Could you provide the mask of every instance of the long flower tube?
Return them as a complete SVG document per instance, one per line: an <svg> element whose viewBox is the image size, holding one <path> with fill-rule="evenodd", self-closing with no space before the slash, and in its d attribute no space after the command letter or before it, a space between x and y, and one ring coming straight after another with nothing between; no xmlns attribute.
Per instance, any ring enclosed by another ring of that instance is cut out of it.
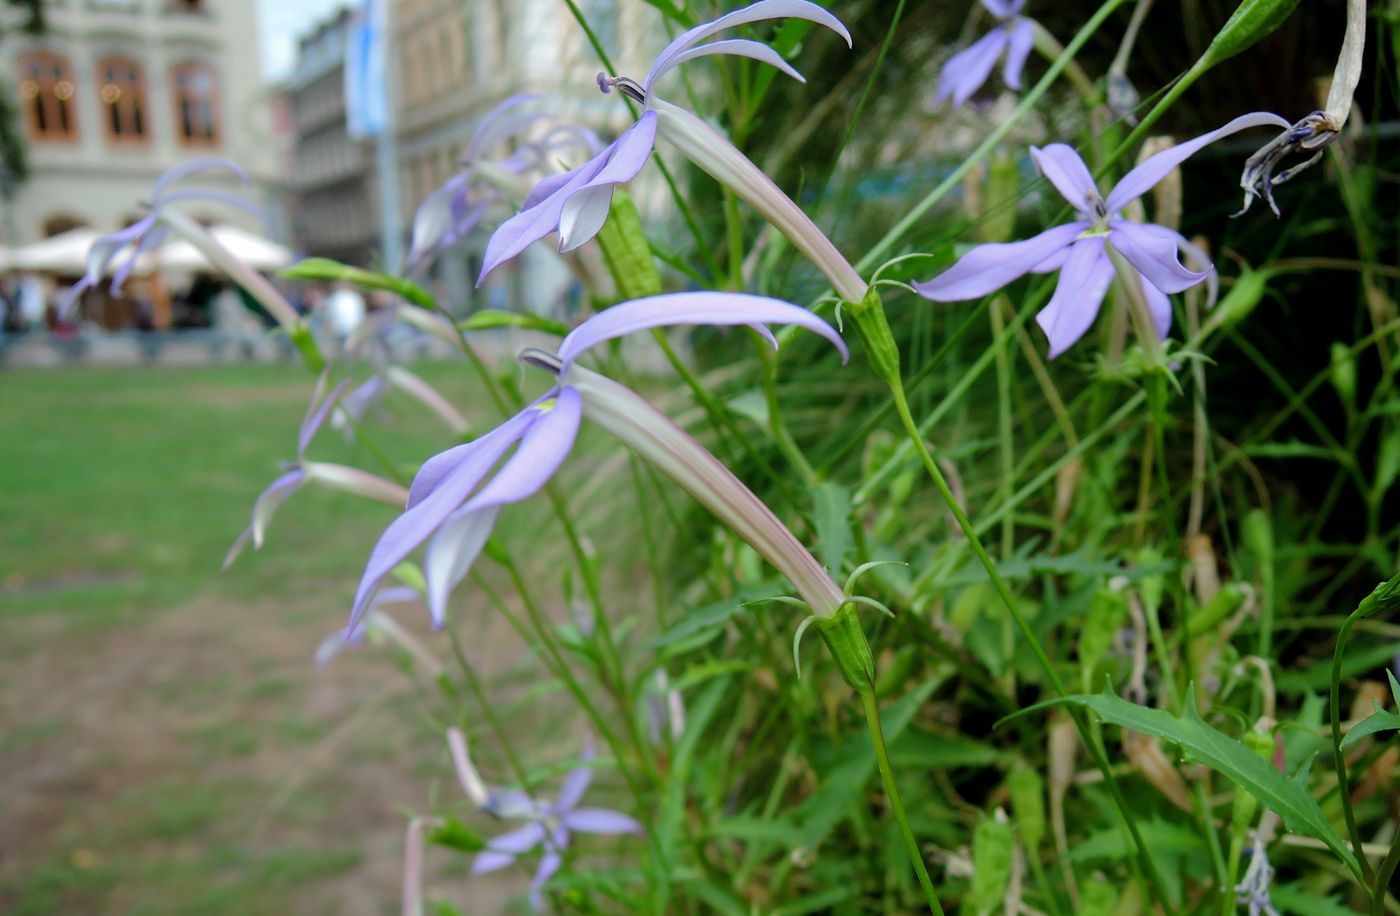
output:
<svg viewBox="0 0 1400 916"><path fill-rule="evenodd" d="M595 236L608 218L614 186L634 180L649 159L658 137L664 138L698 167L726 186L773 224L826 275L835 290L847 301L860 302L868 285L810 219L754 164L717 131L695 115L656 96L653 84L683 63L705 56L726 55L746 57L775 67L801 82L803 78L771 46L745 38L705 41L716 33L743 25L779 18L802 18L834 31L850 44L850 33L835 16L816 4L802 0L762 0L691 29L676 38L661 52L642 83L624 76L598 75L599 87L606 93L616 88L645 109L636 123L593 159L570 171L543 180L526 200L522 211L501 226L488 243L478 284L499 265L552 232L559 232L559 251L571 251Z"/></svg>

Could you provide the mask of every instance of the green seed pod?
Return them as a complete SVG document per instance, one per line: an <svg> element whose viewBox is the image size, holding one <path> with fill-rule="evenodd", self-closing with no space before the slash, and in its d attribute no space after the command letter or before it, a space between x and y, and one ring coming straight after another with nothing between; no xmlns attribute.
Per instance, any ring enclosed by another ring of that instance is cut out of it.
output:
<svg viewBox="0 0 1400 916"><path fill-rule="evenodd" d="M1215 596L1195 610L1188 619L1188 634L1194 638L1209 632L1223 621L1235 614L1243 604L1247 594L1246 590L1240 583L1230 582L1223 585Z"/></svg>
<svg viewBox="0 0 1400 916"><path fill-rule="evenodd" d="M1006 784L1011 800L1015 826L1029 855L1035 855L1046 833L1045 787L1042 777L1031 767L1021 767L1008 774Z"/></svg>
<svg viewBox="0 0 1400 916"><path fill-rule="evenodd" d="M1216 36L1196 66L1210 68L1244 51L1277 29L1291 14L1300 0L1244 0Z"/></svg>
<svg viewBox="0 0 1400 916"><path fill-rule="evenodd" d="M634 202L626 191L616 188L608 217L597 237L607 268L623 298L635 299L658 294L662 291L662 284Z"/></svg>
<svg viewBox="0 0 1400 916"><path fill-rule="evenodd" d="M1331 347L1330 379L1333 386L1342 402L1349 407L1353 407L1355 403L1357 380L1357 373L1355 356L1347 346L1340 342L1334 342Z"/></svg>
<svg viewBox="0 0 1400 916"><path fill-rule="evenodd" d="M980 915L1002 912L1004 895L1010 881L1014 849L1013 831L1002 812L998 811L996 816L982 819L974 830L972 845L973 877L965 911Z"/></svg>
<svg viewBox="0 0 1400 916"><path fill-rule="evenodd" d="M847 302L843 305L847 314L853 319L873 368L882 379L893 384L900 384L900 355L888 323L878 290L872 284L860 303Z"/></svg>
<svg viewBox="0 0 1400 916"><path fill-rule="evenodd" d="M1246 318L1260 303L1267 291L1267 286L1270 276L1270 272L1246 268L1235 280L1233 285L1226 295L1217 303L1210 321L1214 325L1225 328L1233 327Z"/></svg>

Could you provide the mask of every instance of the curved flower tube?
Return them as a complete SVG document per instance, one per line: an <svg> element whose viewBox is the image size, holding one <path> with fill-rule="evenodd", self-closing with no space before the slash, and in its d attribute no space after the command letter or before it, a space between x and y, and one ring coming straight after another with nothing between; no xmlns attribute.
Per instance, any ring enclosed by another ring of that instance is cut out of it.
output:
<svg viewBox="0 0 1400 916"><path fill-rule="evenodd" d="M942 67L934 100L935 104L951 99L953 107L960 107L985 83L998 60L1005 56L1002 77L1008 88L1018 91L1022 88L1021 73L1034 42L1034 26L1031 20L1020 15L1026 0L979 0L982 6L996 18L997 24L978 41L951 57Z"/></svg>
<svg viewBox="0 0 1400 916"><path fill-rule="evenodd" d="M446 602L452 589L463 580L488 540L501 507L532 497L550 480L570 451L585 414L651 460L744 537L788 577L818 613L833 613L845 597L820 567L762 503L702 447L639 396L574 364L578 357L597 344L637 331L679 324L749 325L773 340L763 323L783 323L809 328L832 342L846 359L849 351L835 330L804 308L774 299L754 295L699 292L655 296L619 304L583 323L562 341L559 355L528 360L558 374L559 385L484 436L427 459L412 482L404 513L388 527L371 553L352 608L349 632L354 634L381 582L393 568L426 541L424 570L430 614L436 627L444 626ZM515 451L492 475L492 471L513 447Z"/></svg>
<svg viewBox="0 0 1400 916"><path fill-rule="evenodd" d="M1049 229L1027 241L981 245L972 249L941 275L913 286L923 297L942 302L980 298L1031 272L1061 272L1052 300L1037 314L1037 321L1049 338L1051 358L1060 355L1089 329L1115 275L1110 251L1118 253L1137 272L1153 323L1164 340L1172 324L1169 294L1178 293L1206 279L1213 268L1192 272L1179 261L1179 251L1194 249L1178 232L1158 225L1135 223L1121 218L1122 209L1148 191L1194 153L1216 140L1252 127L1287 125L1278 115L1260 112L1238 117L1221 128L1155 154L1128 172L1106 196L1101 196L1085 163L1071 147L1059 143L1030 150L1039 171L1077 211L1078 220Z"/></svg>
<svg viewBox="0 0 1400 916"><path fill-rule="evenodd" d="M801 82L804 78L766 43L743 39L704 40L726 29L777 18L803 18L837 33L850 45L850 33L835 16L809 0L763 0L694 28L677 37L660 53L643 82L599 73L598 86L606 93L615 88L645 108L637 122L586 164L541 182L527 199L521 211L501 225L488 242L478 286L492 270L552 232L558 232L560 252L572 251L595 236L607 219L614 186L634 180L649 159L658 137L663 137L701 169L728 187L772 223L823 272L846 301L860 301L867 285L812 221L759 169L717 131L690 112L666 102L654 93L654 84L681 64L706 56L723 55L747 57L773 66Z"/></svg>

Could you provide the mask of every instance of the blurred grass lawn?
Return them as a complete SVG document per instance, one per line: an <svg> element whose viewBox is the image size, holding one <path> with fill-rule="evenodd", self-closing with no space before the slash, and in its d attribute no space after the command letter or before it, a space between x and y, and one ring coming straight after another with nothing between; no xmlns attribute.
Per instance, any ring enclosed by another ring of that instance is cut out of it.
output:
<svg viewBox="0 0 1400 916"><path fill-rule="evenodd" d="M397 898L403 824L397 803L427 805L425 772L442 750L402 713L405 679L368 653L351 653L318 672L311 659L319 640L342 624L367 551L393 511L308 487L284 506L261 553L247 552L228 573L218 573L225 550L247 523L252 500L295 452L296 430L313 384L303 369L290 365L231 365L188 369L73 369L5 374L0 407L0 714L0 912L16 914L67 912L384 912ZM390 402L383 448L408 469L451 441L439 425L411 404ZM319 459L375 466L364 452L327 427L310 450ZM468 384L460 365L427 365L418 369L456 404L467 404ZM373 719L326 759L322 740L359 710ZM272 800L294 778L299 788L274 810ZM401 615L416 628L422 614Z"/></svg>

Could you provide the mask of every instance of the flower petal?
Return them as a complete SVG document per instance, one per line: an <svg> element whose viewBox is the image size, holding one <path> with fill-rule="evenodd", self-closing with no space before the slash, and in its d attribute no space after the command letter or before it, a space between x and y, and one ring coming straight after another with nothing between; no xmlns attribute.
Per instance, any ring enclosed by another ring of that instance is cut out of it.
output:
<svg viewBox="0 0 1400 916"><path fill-rule="evenodd" d="M1161 339L1165 340L1170 330L1173 316L1170 298L1149 281L1139 272L1138 276L1141 284L1150 315Z"/></svg>
<svg viewBox="0 0 1400 916"><path fill-rule="evenodd" d="M626 815L612 810L597 808L581 808L564 813L561 817L561 822L567 829L577 832L600 834L617 834L642 833L643 829L640 823Z"/></svg>
<svg viewBox="0 0 1400 916"><path fill-rule="evenodd" d="M519 440L536 420L538 415L529 407L486 436L469 445L475 447L463 456L459 453L455 466L445 469L433 489L390 524L372 551L356 593L348 631L353 634L382 579L425 540L460 506L512 444Z"/></svg>
<svg viewBox="0 0 1400 916"><path fill-rule="evenodd" d="M552 393L540 398L489 433L473 441L449 449L426 460L415 476L410 487L410 494L405 508L409 510L434 492L443 481L479 450L503 435L513 435L512 442L518 440L525 430L538 416L537 407L550 397Z"/></svg>
<svg viewBox="0 0 1400 916"><path fill-rule="evenodd" d="M1142 224L1125 221L1114 221L1110 224L1109 241L1117 251L1144 275L1153 284L1166 293L1180 292L1206 279L1209 272L1197 272L1187 269L1179 260L1181 237L1174 231L1152 224Z"/></svg>
<svg viewBox="0 0 1400 916"><path fill-rule="evenodd" d="M1149 190L1189 157L1210 143L1248 128L1269 126L1287 129L1291 124L1277 115L1266 112L1254 112L1236 118L1220 128L1153 155L1130 171L1120 180L1107 197L1108 211L1116 212Z"/></svg>
<svg viewBox="0 0 1400 916"><path fill-rule="evenodd" d="M1000 55L1006 47L1008 38L1004 29L998 28L989 32L972 45L950 58L940 70L939 83L934 100L936 104L951 97L954 108L960 106L978 90L986 80Z"/></svg>
<svg viewBox="0 0 1400 916"><path fill-rule="evenodd" d="M563 781L559 794L552 808L554 815L560 816L574 809L585 793L593 778L593 769L586 765L575 768L569 772ZM580 756L580 761L591 762L595 756L595 747L591 738L586 736Z"/></svg>
<svg viewBox="0 0 1400 916"><path fill-rule="evenodd" d="M982 6L994 16L1000 19L1005 19L1017 14L1024 5L1025 0L979 0Z"/></svg>
<svg viewBox="0 0 1400 916"><path fill-rule="evenodd" d="M169 168L156 180L152 188L152 201L158 204L163 202L163 192L171 185L195 174L216 169L230 172L239 178L244 185L251 185L251 179L234 161L220 157L199 157Z"/></svg>
<svg viewBox="0 0 1400 916"><path fill-rule="evenodd" d="M487 842L485 851L478 854L472 865L471 874L482 874L498 870L514 863L517 856L535 847L545 840L546 828L535 821L514 830L498 836Z"/></svg>
<svg viewBox="0 0 1400 916"><path fill-rule="evenodd" d="M1094 215L1092 203L1101 198L1092 175L1077 152L1066 144L1056 143L1043 148L1031 147L1031 156L1038 170L1079 213L1092 219Z"/></svg>
<svg viewBox="0 0 1400 916"><path fill-rule="evenodd" d="M468 162L473 162L502 142L545 116L544 114L521 115L512 110L540 99L538 95L527 93L519 93L506 98L481 117L475 129L464 158Z"/></svg>
<svg viewBox="0 0 1400 916"><path fill-rule="evenodd" d="M430 541L426 550L423 567L430 617L435 628L440 630L446 625L446 603L451 590L462 581L490 537L500 511L499 506L480 510L459 510L447 519Z"/></svg>
<svg viewBox="0 0 1400 916"><path fill-rule="evenodd" d="M347 387L350 381L348 377L343 379L318 401L313 397L299 429L297 454L299 459L303 457L312 440ZM318 384L318 393L321 386Z"/></svg>
<svg viewBox="0 0 1400 916"><path fill-rule="evenodd" d="M1114 268L1104 249L1104 239L1099 235L1078 240L1072 247L1061 273L1059 283L1049 303L1037 315L1037 321L1050 340L1049 358L1055 358L1080 338L1093 322L1114 275Z"/></svg>
<svg viewBox="0 0 1400 916"><path fill-rule="evenodd" d="M558 871L562 864L562 856L555 848L549 848L542 857L530 884L529 900L534 910L538 912L544 910L543 887Z"/></svg>
<svg viewBox="0 0 1400 916"><path fill-rule="evenodd" d="M806 79L774 49L768 45L758 41L742 39L726 39L705 44L682 52L673 58L667 69L671 69L681 64L701 57L713 55L727 55L747 57L771 65L801 83L805 83Z"/></svg>
<svg viewBox="0 0 1400 916"><path fill-rule="evenodd" d="M581 172L594 164L594 159L582 165L559 173L548 175L537 182L535 186L524 199L521 205L521 212L531 209L541 202L554 194L575 178ZM594 153L595 158L600 156L607 151L608 146L599 151Z"/></svg>
<svg viewBox="0 0 1400 916"><path fill-rule="evenodd" d="M834 31L844 39L849 47L853 44L850 34L840 20L817 4L803 0L760 0L755 3L688 30L669 43L658 56L642 84L644 92L649 92L655 81L683 61L680 56L711 35L741 25L775 18L796 18L810 21Z"/></svg>
<svg viewBox="0 0 1400 916"><path fill-rule="evenodd" d="M950 268L931 280L913 284L916 291L928 299L945 302L979 298L1001 288L1022 276L1073 243L1077 236L1090 226L1084 222L1075 222L1051 228L1028 240L1012 243L996 243L977 246L965 254Z"/></svg>
<svg viewBox="0 0 1400 916"><path fill-rule="evenodd" d="M645 165L654 149L658 115L653 111L646 111L636 123L619 137L605 166L590 180L567 196L561 210L558 226L561 252L574 250L597 234L606 219L611 200L613 185L632 181Z"/></svg>
<svg viewBox="0 0 1400 916"><path fill-rule="evenodd" d="M1008 87L1018 91L1022 89L1021 75L1025 63L1033 46L1033 30L1029 20L1021 19L1011 29L1003 71L1003 80Z"/></svg>
<svg viewBox="0 0 1400 916"><path fill-rule="evenodd" d="M673 325L749 325L768 323L799 325L829 340L847 359L848 351L841 337L831 326L808 310L780 300L747 294L710 292L692 292L658 295L621 303L595 315L576 328L562 342L557 353L565 368L586 350L602 342L642 330Z"/></svg>
<svg viewBox="0 0 1400 916"><path fill-rule="evenodd" d="M252 512L252 540L255 549L261 549L266 529L276 511L303 483L305 475L301 469L297 468L278 477L256 498Z"/></svg>
<svg viewBox="0 0 1400 916"><path fill-rule="evenodd" d="M522 436L519 448L490 481L462 508L474 511L521 501L533 495L548 482L572 448L581 418L581 400L577 392L569 388L558 389L553 405L546 410L543 405L531 408L542 413Z"/></svg>
<svg viewBox="0 0 1400 916"><path fill-rule="evenodd" d="M466 213L462 206L466 200L474 172L468 170L455 175L425 198L418 206L413 219L408 263L416 268L458 234L457 229L459 218Z"/></svg>

